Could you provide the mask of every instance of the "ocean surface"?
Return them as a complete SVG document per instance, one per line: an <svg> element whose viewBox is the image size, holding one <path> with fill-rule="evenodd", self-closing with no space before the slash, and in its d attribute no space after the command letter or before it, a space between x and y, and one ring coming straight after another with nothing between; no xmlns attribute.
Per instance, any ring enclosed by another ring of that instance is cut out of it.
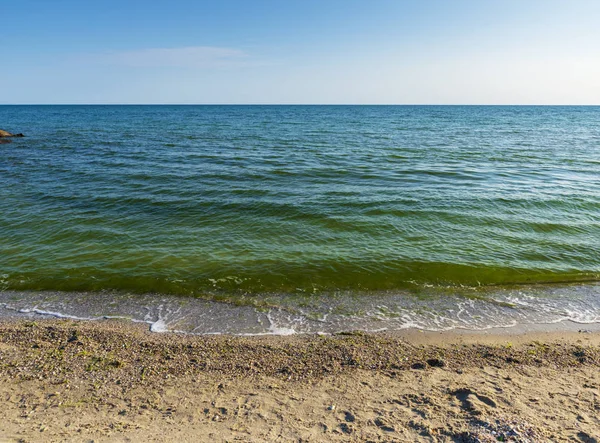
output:
<svg viewBox="0 0 600 443"><path fill-rule="evenodd" d="M154 330L250 334L422 328L426 329L481 328L570 320L586 323L600 322L600 107L460 106L0 106L0 128L27 136L0 146L0 315L61 316L80 318L122 317L150 323Z"/></svg>

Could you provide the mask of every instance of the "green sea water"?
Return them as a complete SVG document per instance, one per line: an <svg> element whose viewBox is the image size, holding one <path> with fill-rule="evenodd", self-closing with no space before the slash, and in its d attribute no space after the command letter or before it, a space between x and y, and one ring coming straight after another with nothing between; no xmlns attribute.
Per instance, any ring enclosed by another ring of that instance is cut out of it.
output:
<svg viewBox="0 0 600 443"><path fill-rule="evenodd" d="M28 135L3 146L0 158L0 283L5 290L118 291L173 294L230 299L268 293L321 295L337 291L361 292L448 287L590 281L600 278L600 107L368 106L0 106L1 127Z"/></svg>

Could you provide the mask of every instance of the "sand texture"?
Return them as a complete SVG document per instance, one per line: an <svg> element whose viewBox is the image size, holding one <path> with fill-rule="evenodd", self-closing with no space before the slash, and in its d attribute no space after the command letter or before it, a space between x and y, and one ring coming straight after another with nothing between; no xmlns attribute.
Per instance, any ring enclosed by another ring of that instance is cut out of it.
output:
<svg viewBox="0 0 600 443"><path fill-rule="evenodd" d="M318 442L339 441L408 442L418 441L463 442L519 441L524 442L569 441L600 442L600 336L596 333L542 333L519 336L439 334L351 334L326 336L258 337L194 337L171 334L154 334L125 322L19 321L0 322L0 398L1 402L0 441L116 441L179 441Z"/></svg>

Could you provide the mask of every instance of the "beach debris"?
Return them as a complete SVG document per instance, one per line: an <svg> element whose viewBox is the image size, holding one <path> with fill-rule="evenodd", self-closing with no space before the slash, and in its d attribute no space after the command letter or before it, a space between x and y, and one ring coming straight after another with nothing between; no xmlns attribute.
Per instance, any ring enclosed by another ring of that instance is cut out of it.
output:
<svg viewBox="0 0 600 443"><path fill-rule="evenodd" d="M336 406L337 405L334 404L330 405L327 409L331 411L335 411L336 407Z"/></svg>
<svg viewBox="0 0 600 443"><path fill-rule="evenodd" d="M0 129L0 137L24 137L24 134L20 133L16 134L13 134L7 131L3 130Z"/></svg>
<svg viewBox="0 0 600 443"><path fill-rule="evenodd" d="M426 361L428 365L432 367L436 367L441 368L445 366L445 364L443 360L438 358L431 358Z"/></svg>
<svg viewBox="0 0 600 443"><path fill-rule="evenodd" d="M506 442L531 443L539 441L541 436L526 422L518 419L498 418L492 422L481 421L475 428L464 440L475 443L490 443L500 441Z"/></svg>

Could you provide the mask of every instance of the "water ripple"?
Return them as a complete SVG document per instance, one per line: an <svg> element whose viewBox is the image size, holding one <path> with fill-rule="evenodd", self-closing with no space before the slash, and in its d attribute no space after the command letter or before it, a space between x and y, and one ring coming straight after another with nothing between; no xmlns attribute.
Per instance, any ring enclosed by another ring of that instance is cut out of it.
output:
<svg viewBox="0 0 600 443"><path fill-rule="evenodd" d="M435 286L493 285L597 280L600 271L600 107L477 107L131 106L0 106L0 121L29 135L4 147L0 161L0 272L4 286L12 289L161 291L175 294L242 297L246 294L382 290Z"/></svg>

